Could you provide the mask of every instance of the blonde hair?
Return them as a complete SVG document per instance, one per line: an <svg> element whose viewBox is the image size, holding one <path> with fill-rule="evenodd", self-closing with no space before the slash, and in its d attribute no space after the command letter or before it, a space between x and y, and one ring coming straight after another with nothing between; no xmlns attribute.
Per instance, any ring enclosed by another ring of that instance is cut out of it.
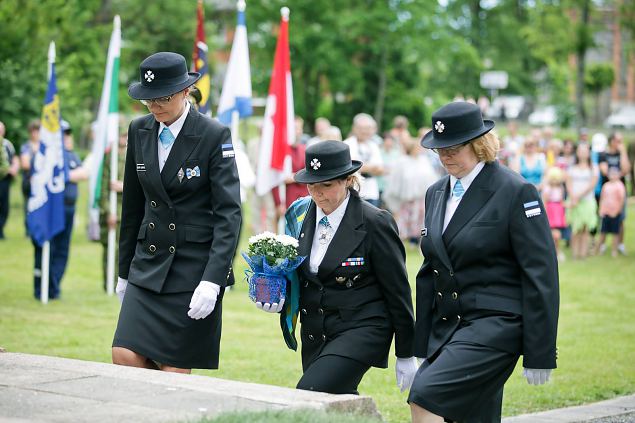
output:
<svg viewBox="0 0 635 423"><path fill-rule="evenodd" d="M351 175L348 175L341 179L344 179L346 183L346 187L355 190L355 191L359 192L361 187L360 182L360 180L356 173Z"/></svg>
<svg viewBox="0 0 635 423"><path fill-rule="evenodd" d="M500 141L496 135L496 134L489 132L475 139L470 142L473 150L479 161L488 162L486 163L492 162L496 160L497 154L500 148Z"/></svg>

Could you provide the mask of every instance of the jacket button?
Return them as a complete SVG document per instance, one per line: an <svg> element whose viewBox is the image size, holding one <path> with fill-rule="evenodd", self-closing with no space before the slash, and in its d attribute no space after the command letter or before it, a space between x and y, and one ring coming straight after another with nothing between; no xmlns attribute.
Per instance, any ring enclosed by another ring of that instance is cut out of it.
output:
<svg viewBox="0 0 635 423"><path fill-rule="evenodd" d="M447 318L446 317L442 317L443 322L444 321L447 321Z"/></svg>
<svg viewBox="0 0 635 423"><path fill-rule="evenodd" d="M314 336L311 334L309 334L308 337L308 339L312 341L314 340Z"/></svg>
<svg viewBox="0 0 635 423"><path fill-rule="evenodd" d="M322 340L325 341L326 341L326 335L324 334L322 334Z"/></svg>
<svg viewBox="0 0 635 423"><path fill-rule="evenodd" d="M151 221L148 225L149 230L150 229L154 229L155 228L155 224L152 222Z"/></svg>
<svg viewBox="0 0 635 423"><path fill-rule="evenodd" d="M172 231L176 230L175 229L175 225L174 223L170 223L169 225L169 229Z"/></svg>
<svg viewBox="0 0 635 423"><path fill-rule="evenodd" d="M338 276L336 277L335 278L336 282L340 284L345 282L347 278L342 276Z"/></svg>
<svg viewBox="0 0 635 423"><path fill-rule="evenodd" d="M438 292L437 294L439 298L442 298L443 296L441 292Z"/></svg>
<svg viewBox="0 0 635 423"><path fill-rule="evenodd" d="M461 316L459 315L457 315L457 320L460 320L461 318Z"/></svg>
<svg viewBox="0 0 635 423"><path fill-rule="evenodd" d="M152 200L150 203L151 207L156 208L157 206L157 205L156 201Z"/></svg>
<svg viewBox="0 0 635 423"><path fill-rule="evenodd" d="M301 311L301 312L303 315L307 315L307 310L303 308Z"/></svg>
<svg viewBox="0 0 635 423"><path fill-rule="evenodd" d="M318 290L319 288L319 291L323 291L324 287L323 286L319 286Z"/></svg>
<svg viewBox="0 0 635 423"><path fill-rule="evenodd" d="M157 249L155 245L153 244L149 246L149 251L153 253L156 252L156 248Z"/></svg>
<svg viewBox="0 0 635 423"><path fill-rule="evenodd" d="M435 276L439 276L439 274L438 270L434 269L433 272Z"/></svg>
<svg viewBox="0 0 635 423"><path fill-rule="evenodd" d="M452 278L454 276L454 272L452 271L451 270L449 274Z"/></svg>
<svg viewBox="0 0 635 423"><path fill-rule="evenodd" d="M318 308L318 312L321 316L324 312L325 311L321 308Z"/></svg>
<svg viewBox="0 0 635 423"><path fill-rule="evenodd" d="M306 289L309 285L309 282L307 281L305 281L304 286Z"/></svg>
<svg viewBox="0 0 635 423"><path fill-rule="evenodd" d="M455 301L458 297L458 296L457 292L453 292L452 295L452 297Z"/></svg>
<svg viewBox="0 0 635 423"><path fill-rule="evenodd" d="M169 248L169 252L172 254L176 253L175 252L175 248L174 246L170 246Z"/></svg>

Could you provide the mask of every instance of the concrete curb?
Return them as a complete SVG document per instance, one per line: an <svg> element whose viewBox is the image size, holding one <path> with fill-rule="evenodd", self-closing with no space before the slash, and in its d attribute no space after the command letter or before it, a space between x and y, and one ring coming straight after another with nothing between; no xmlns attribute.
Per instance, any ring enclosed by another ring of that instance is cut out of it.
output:
<svg viewBox="0 0 635 423"><path fill-rule="evenodd" d="M586 405L570 407L535 413L516 416L503 419L503 423L563 423L605 421L626 422L635 421L635 395L629 395ZM617 419L605 420L613 417Z"/></svg>
<svg viewBox="0 0 635 423"><path fill-rule="evenodd" d="M0 353L0 422L133 422L144 423L185 421L215 416L225 412L308 408L328 411L334 410L381 418L371 397L350 395L334 395L252 383L247 383L197 375L184 375L70 359L15 353Z"/></svg>

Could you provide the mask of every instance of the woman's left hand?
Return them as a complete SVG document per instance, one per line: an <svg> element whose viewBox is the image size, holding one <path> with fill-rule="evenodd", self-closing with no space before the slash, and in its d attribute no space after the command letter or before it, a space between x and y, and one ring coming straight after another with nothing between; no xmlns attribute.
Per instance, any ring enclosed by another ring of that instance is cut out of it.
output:
<svg viewBox="0 0 635 423"><path fill-rule="evenodd" d="M410 389L419 366L416 357L411 357L409 358L397 358L395 370L396 372L396 377L397 385L400 389L401 392Z"/></svg>

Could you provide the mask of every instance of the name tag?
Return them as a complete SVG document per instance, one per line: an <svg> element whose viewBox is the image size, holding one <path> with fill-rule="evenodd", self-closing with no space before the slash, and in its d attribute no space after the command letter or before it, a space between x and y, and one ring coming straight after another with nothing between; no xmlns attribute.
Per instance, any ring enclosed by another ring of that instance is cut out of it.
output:
<svg viewBox="0 0 635 423"><path fill-rule="evenodd" d="M136 168L137 172L145 172L146 170L145 164L141 163L137 163L139 164L136 164Z"/></svg>

